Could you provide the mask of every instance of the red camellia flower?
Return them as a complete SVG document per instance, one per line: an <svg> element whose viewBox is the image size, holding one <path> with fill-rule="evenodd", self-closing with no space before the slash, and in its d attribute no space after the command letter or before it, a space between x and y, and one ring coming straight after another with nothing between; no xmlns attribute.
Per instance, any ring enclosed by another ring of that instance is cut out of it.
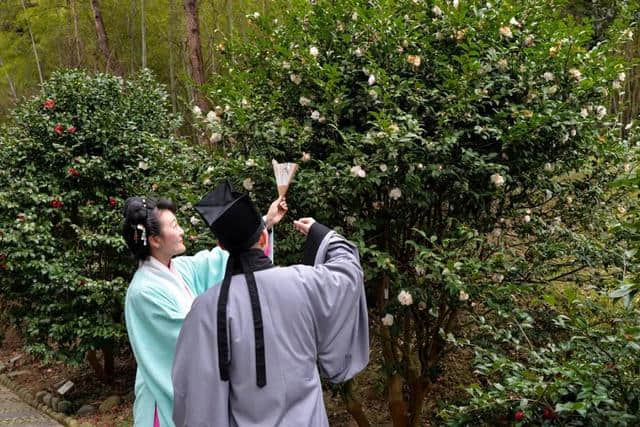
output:
<svg viewBox="0 0 640 427"><path fill-rule="evenodd" d="M108 200L110 206L112 207L116 207L117 205L117 200L113 197L109 197Z"/></svg>
<svg viewBox="0 0 640 427"><path fill-rule="evenodd" d="M545 407L543 411L543 417L546 419L550 420L555 418L555 413L553 409L549 407Z"/></svg>
<svg viewBox="0 0 640 427"><path fill-rule="evenodd" d="M57 199L55 199L51 201L50 204L53 208L59 208L63 206L63 202Z"/></svg>
<svg viewBox="0 0 640 427"><path fill-rule="evenodd" d="M63 126L59 123L57 123L54 127L54 132L59 135L63 135L61 134L65 131L64 130Z"/></svg>
<svg viewBox="0 0 640 427"><path fill-rule="evenodd" d="M519 410L515 412L514 417L515 421L521 421L524 419L525 415L525 413L521 410Z"/></svg>
<svg viewBox="0 0 640 427"><path fill-rule="evenodd" d="M80 175L79 171L73 167L70 167L68 170L68 174L72 176L77 177Z"/></svg>
<svg viewBox="0 0 640 427"><path fill-rule="evenodd" d="M70 134L75 134L77 130L74 126L70 126L67 128L67 132Z"/></svg>
<svg viewBox="0 0 640 427"><path fill-rule="evenodd" d="M49 109L50 110L54 108L55 108L55 102L54 100L49 98L49 99L46 100L43 105L45 109Z"/></svg>

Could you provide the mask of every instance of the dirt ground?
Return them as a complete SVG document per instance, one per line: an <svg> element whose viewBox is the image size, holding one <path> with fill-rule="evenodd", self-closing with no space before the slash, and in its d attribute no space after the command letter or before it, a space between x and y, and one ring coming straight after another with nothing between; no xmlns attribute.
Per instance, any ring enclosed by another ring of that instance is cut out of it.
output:
<svg viewBox="0 0 640 427"><path fill-rule="evenodd" d="M75 385L66 397L76 409L85 404L90 404L96 407L107 397L116 394L123 398L123 402L111 411L86 417L76 417L78 422L101 427L123 427L132 425L133 388L135 377L135 361L130 353L123 353L116 358L116 381L110 385L103 384L95 378L88 364L75 367L67 366L59 362L43 363L24 353L22 341L18 333L11 327L4 326L4 339L0 347L0 363L7 365L14 356L22 355L13 371L28 371L11 379L34 394L43 389L53 392L64 380L71 380ZM469 368L471 354L458 353L449 355L445 362L445 370L439 382L433 386L432 392L425 403L423 426L437 425L435 415L441 406L460 398L463 394L462 387L474 381ZM373 362L357 378L356 391L366 414L372 426L386 427L391 426L387 405L384 397L386 393L380 365ZM352 427L357 425L346 411L341 396L325 390L325 403L331 427ZM373 344L371 361L380 360L377 347Z"/></svg>

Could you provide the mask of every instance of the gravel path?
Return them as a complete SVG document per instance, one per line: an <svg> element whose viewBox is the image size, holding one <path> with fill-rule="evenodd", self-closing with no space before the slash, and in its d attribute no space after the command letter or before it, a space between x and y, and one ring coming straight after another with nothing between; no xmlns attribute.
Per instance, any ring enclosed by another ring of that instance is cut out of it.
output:
<svg viewBox="0 0 640 427"><path fill-rule="evenodd" d="M33 427L59 427L61 424L24 402L16 395L6 388L0 385L0 426L10 425L19 425Z"/></svg>

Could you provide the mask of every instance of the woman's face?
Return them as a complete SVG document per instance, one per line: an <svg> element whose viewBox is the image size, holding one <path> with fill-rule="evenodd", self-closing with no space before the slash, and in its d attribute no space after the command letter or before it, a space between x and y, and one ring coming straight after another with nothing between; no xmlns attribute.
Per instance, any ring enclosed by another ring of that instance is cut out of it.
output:
<svg viewBox="0 0 640 427"><path fill-rule="evenodd" d="M158 212L158 217L161 227L161 231L159 236L153 236L157 244L153 245L154 249L166 257L170 257L184 253L186 249L183 242L184 231L178 224L176 216L169 210L163 209Z"/></svg>

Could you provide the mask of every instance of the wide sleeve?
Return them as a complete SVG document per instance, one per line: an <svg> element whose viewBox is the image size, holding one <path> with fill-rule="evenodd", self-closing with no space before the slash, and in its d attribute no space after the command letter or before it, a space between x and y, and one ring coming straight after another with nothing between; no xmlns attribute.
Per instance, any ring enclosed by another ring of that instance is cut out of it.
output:
<svg viewBox="0 0 640 427"><path fill-rule="evenodd" d="M203 250L192 256L183 256L174 258L172 262L185 281L191 288L196 295L200 295L213 286L222 282L225 273L226 265L229 253L218 247L216 247L211 250Z"/></svg>
<svg viewBox="0 0 640 427"><path fill-rule="evenodd" d="M174 391L173 420L178 427L217 426L229 426L229 383L221 380L219 372L217 345L213 315L215 308L207 309L200 299L196 299L189 314L186 318L177 343L172 375Z"/></svg>
<svg viewBox="0 0 640 427"><path fill-rule="evenodd" d="M129 339L137 361L138 371L142 376L145 384L156 401L159 414L163 426L171 420L173 393L171 378L171 371L175 346L184 316L169 296L156 289L150 287L130 296L125 312Z"/></svg>
<svg viewBox="0 0 640 427"><path fill-rule="evenodd" d="M314 224L307 240L306 259L315 258L315 265L309 274L304 274L303 281L308 290L310 305L315 324L318 353L318 363L322 374L332 382L339 383L350 379L367 366L369 358L369 337L367 308L362 269L357 248L341 236L320 224Z"/></svg>

